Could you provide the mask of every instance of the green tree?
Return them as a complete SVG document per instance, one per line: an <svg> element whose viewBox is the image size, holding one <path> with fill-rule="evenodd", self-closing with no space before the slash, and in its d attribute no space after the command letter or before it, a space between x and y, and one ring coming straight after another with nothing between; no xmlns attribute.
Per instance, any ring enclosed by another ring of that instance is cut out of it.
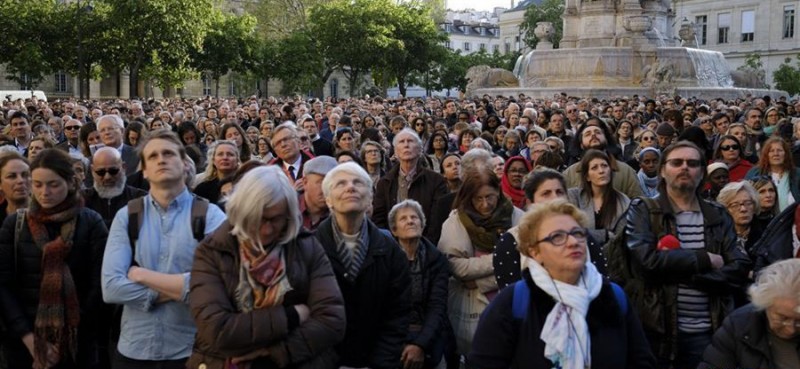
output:
<svg viewBox="0 0 800 369"><path fill-rule="evenodd" d="M311 8L318 5L325 4L332 0L243 0L247 12L257 18L257 33L261 39L280 40L299 30L308 30L308 15Z"/></svg>
<svg viewBox="0 0 800 369"><path fill-rule="evenodd" d="M130 96L138 96L139 77L153 80L158 86L177 86L192 73L190 51L200 48L213 10L212 0L98 0L110 5L109 20L113 26L109 31L111 47L107 56L109 63L121 68L127 68L130 75Z"/></svg>
<svg viewBox="0 0 800 369"><path fill-rule="evenodd" d="M563 22L561 17L564 12L564 0L543 0L541 4L537 5L535 4L531 5L526 9L523 22L520 26L520 31L523 33L521 37L529 48L535 48L539 41L533 32L536 27L538 22L552 22L555 29L555 34L553 37L554 48L558 48L558 46L563 34Z"/></svg>
<svg viewBox="0 0 800 369"><path fill-rule="evenodd" d="M395 49L403 47L403 43L394 36L397 4L390 0L335 0L332 2L316 6L310 12L309 28L330 66L341 68L348 80L351 95L358 95L360 79L374 67L381 66L385 57Z"/></svg>
<svg viewBox="0 0 800 369"><path fill-rule="evenodd" d="M255 32L256 19L248 14L240 16L232 14L225 14L216 9L211 18L211 22L204 37L202 47L194 50L192 54L193 66L199 71L207 73L215 80L215 96L219 98L219 82L221 77L232 71L243 73L251 69L258 44Z"/></svg>
<svg viewBox="0 0 800 369"><path fill-rule="evenodd" d="M784 62L773 73L773 79L775 82L775 87L779 90L785 91L791 95L797 95L800 91L800 55L797 55L795 65L791 65L792 59L787 57Z"/></svg>
<svg viewBox="0 0 800 369"><path fill-rule="evenodd" d="M33 88L37 86L46 75L56 71L60 67L58 55L54 51L53 46L66 41L62 38L59 26L63 20L57 18L57 5L55 0L2 0L0 4L0 13L4 19L0 41L0 64L6 64L6 70L9 74L8 79L19 83L23 86Z"/></svg>
<svg viewBox="0 0 800 369"><path fill-rule="evenodd" d="M108 20L110 5L106 3L90 3L86 1L63 2L56 10L55 17L62 25L60 35L63 41L51 46L55 54L52 60L57 65L58 69L69 73L78 79L79 95L81 99L90 96L90 79L99 79L110 72L104 68L104 58L110 46L109 29L113 27Z"/></svg>
<svg viewBox="0 0 800 369"><path fill-rule="evenodd" d="M755 70L759 70L763 69L763 63L761 59L761 55L757 53L749 53L745 55L745 60L743 65L737 68L739 70L748 70L746 69Z"/></svg>
<svg viewBox="0 0 800 369"><path fill-rule="evenodd" d="M432 64L444 60L448 50L441 44L447 40L447 36L439 30L431 18L430 9L425 6L418 6L411 4L402 4L396 7L395 16L392 20L394 28L393 37L401 43L399 47L393 48L383 57L380 69L386 80L396 82L402 95L406 95L408 77L414 73L422 73L428 70Z"/></svg>

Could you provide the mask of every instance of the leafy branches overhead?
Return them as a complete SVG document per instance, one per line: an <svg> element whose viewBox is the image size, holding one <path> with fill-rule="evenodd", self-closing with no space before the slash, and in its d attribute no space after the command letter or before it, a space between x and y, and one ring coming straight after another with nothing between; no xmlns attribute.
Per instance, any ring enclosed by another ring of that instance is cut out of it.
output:
<svg viewBox="0 0 800 369"><path fill-rule="evenodd" d="M255 31L256 19L250 15L238 16L231 14L224 14L216 9L212 14L210 24L203 40L202 47L191 52L193 65L199 72L207 72L216 82L215 95L219 95L219 79L224 75L233 70L242 73L253 68L258 45Z"/></svg>
<svg viewBox="0 0 800 369"><path fill-rule="evenodd" d="M536 27L538 22L552 22L555 29L555 34L553 37L553 44L557 49L563 34L563 28L562 15L564 11L564 0L543 0L540 5L532 4L526 9L523 22L520 26L520 30L523 34L521 35L526 45L530 48L535 48L539 41L533 32Z"/></svg>
<svg viewBox="0 0 800 369"><path fill-rule="evenodd" d="M792 60L791 58L786 58L783 64L780 65L773 73L773 79L777 89L785 91L791 95L797 95L800 91L800 54L796 58L796 62L794 66L791 64Z"/></svg>

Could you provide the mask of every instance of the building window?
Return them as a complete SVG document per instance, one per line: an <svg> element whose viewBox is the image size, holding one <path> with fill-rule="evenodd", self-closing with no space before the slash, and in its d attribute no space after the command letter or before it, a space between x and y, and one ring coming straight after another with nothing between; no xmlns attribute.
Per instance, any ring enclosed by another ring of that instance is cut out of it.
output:
<svg viewBox="0 0 800 369"><path fill-rule="evenodd" d="M60 71L55 74L55 92L67 92L67 79L66 74L62 71Z"/></svg>
<svg viewBox="0 0 800 369"><path fill-rule="evenodd" d="M794 38L795 16L795 9L793 5L789 5L784 7L783 16L783 38Z"/></svg>
<svg viewBox="0 0 800 369"><path fill-rule="evenodd" d="M479 45L479 49L482 51L486 51L486 44L484 43L480 43Z"/></svg>
<svg viewBox="0 0 800 369"><path fill-rule="evenodd" d="M202 94L203 96L207 96L211 95L211 80L207 74L204 74L202 80L203 86L203 90Z"/></svg>
<svg viewBox="0 0 800 369"><path fill-rule="evenodd" d="M499 45L493 45L493 47L492 48L494 53L498 53L500 52L500 48Z"/></svg>
<svg viewBox="0 0 800 369"><path fill-rule="evenodd" d="M747 11L743 11L741 15L742 22L741 39L742 42L752 42L754 39L754 22L755 24L754 12L752 9Z"/></svg>
<svg viewBox="0 0 800 369"><path fill-rule="evenodd" d="M718 44L727 44L729 41L729 34L731 19L731 13L722 13L718 15Z"/></svg>
<svg viewBox="0 0 800 369"><path fill-rule="evenodd" d="M470 27L468 26L463 26L463 31L464 35L469 35L470 32L469 31Z"/></svg>
<svg viewBox="0 0 800 369"><path fill-rule="evenodd" d="M29 75L25 74L22 74L20 79L21 81L20 86L20 90L32 90L33 88L32 80Z"/></svg>
<svg viewBox="0 0 800 369"><path fill-rule="evenodd" d="M452 46L450 41L448 40L446 41L445 42L445 47L448 49L452 49Z"/></svg>
<svg viewBox="0 0 800 369"><path fill-rule="evenodd" d="M486 29L485 27L481 27L481 31L480 34L484 36L486 35Z"/></svg>
<svg viewBox="0 0 800 369"><path fill-rule="evenodd" d="M510 53L511 49L511 44L508 42L507 41L504 45L505 53Z"/></svg>
<svg viewBox="0 0 800 369"><path fill-rule="evenodd" d="M329 93L330 97L337 98L338 98L338 88L339 82L338 84L338 79L332 79L329 85Z"/></svg>
<svg viewBox="0 0 800 369"><path fill-rule="evenodd" d="M464 51L471 51L471 46L470 42L464 42L464 46L463 47Z"/></svg>
<svg viewBox="0 0 800 369"><path fill-rule="evenodd" d="M445 32L450 33L452 32L452 29L451 24L447 23L445 25Z"/></svg>
<svg viewBox="0 0 800 369"><path fill-rule="evenodd" d="M699 40L700 45L707 45L707 18L706 14L701 16L697 16L695 22Z"/></svg>

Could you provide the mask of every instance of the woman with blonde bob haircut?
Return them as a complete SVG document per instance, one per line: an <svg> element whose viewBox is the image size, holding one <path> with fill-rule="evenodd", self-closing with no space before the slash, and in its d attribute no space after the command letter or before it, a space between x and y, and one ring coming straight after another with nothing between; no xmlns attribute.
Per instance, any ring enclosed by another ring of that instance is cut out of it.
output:
<svg viewBox="0 0 800 369"><path fill-rule="evenodd" d="M796 351L800 340L800 259L795 258L777 262L765 268L759 273L755 283L749 287L749 294L752 302L736 310L727 317L714 335L712 342L706 349L698 369L727 368L800 368L800 357Z"/></svg>
<svg viewBox="0 0 800 369"><path fill-rule="evenodd" d="M303 230L296 192L279 167L270 166L251 169L236 185L226 205L228 220L197 247L191 278L190 305L198 329L193 351L187 367L200 367L220 369L238 366L258 368L284 367L303 368L336 368L335 345L343 339L345 331L345 315L343 299L329 261L321 245L314 236Z"/></svg>
<svg viewBox="0 0 800 369"><path fill-rule="evenodd" d="M532 259L523 275L523 280L504 288L484 313L478 326L468 362L471 366L485 368L548 368L555 367L575 369L582 368L655 368L655 361L634 309L630 308L624 293L620 287L604 279L588 259L586 219L582 211L566 201L560 199L533 206L525 215L519 225L519 251ZM529 300L522 307L519 303L520 295Z"/></svg>

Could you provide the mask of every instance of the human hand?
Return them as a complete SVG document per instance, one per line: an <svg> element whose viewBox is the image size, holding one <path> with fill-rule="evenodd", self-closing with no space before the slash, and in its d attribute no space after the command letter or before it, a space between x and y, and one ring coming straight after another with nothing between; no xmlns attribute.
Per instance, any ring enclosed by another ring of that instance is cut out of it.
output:
<svg viewBox="0 0 800 369"><path fill-rule="evenodd" d="M707 253L710 259L713 268L715 269L719 269L723 267L724 265L724 260L721 255L712 253Z"/></svg>
<svg viewBox="0 0 800 369"><path fill-rule="evenodd" d="M141 280L143 268L136 266L131 266L129 269L127 277L128 277L128 279L135 283L140 283L142 279Z"/></svg>
<svg viewBox="0 0 800 369"><path fill-rule="evenodd" d="M298 179L297 179L294 184L294 189L299 193L303 191L304 189L304 184L302 178Z"/></svg>
<svg viewBox="0 0 800 369"><path fill-rule="evenodd" d="M423 367L424 361L424 352L422 348L416 345L410 344L405 346L401 356L401 362L403 362L403 369L419 369Z"/></svg>

